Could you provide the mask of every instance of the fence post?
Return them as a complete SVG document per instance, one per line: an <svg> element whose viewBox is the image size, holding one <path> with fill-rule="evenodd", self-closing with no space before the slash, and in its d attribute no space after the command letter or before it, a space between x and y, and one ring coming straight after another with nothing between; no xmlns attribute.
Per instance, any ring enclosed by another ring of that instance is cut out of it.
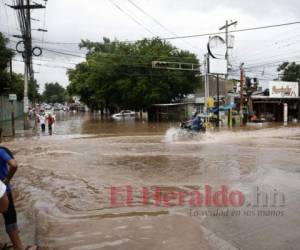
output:
<svg viewBox="0 0 300 250"><path fill-rule="evenodd" d="M15 122L14 107L14 103L15 102L11 101L11 121L12 131L12 135L15 136Z"/></svg>

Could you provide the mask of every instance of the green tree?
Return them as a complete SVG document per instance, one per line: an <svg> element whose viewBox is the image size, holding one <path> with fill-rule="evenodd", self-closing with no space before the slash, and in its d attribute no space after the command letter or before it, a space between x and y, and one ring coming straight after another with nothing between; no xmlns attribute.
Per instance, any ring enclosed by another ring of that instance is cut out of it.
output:
<svg viewBox="0 0 300 250"><path fill-rule="evenodd" d="M13 72L12 75L11 83L9 87L9 93L13 93L16 94L19 101L22 101L24 96L24 79L23 74L18 74ZM32 100L40 101L40 94L38 93L38 89L39 87L35 80L34 82L29 81L28 86L29 87L28 92L29 99Z"/></svg>
<svg viewBox="0 0 300 250"><path fill-rule="evenodd" d="M45 89L42 96L43 100L49 103L64 103L67 99L67 93L66 89L56 82L57 83L46 83L45 85Z"/></svg>
<svg viewBox="0 0 300 250"><path fill-rule="evenodd" d="M12 78L12 83L10 88L10 92L16 94L19 101L21 101L23 99L24 93L24 79L22 74L19 74L13 73Z"/></svg>
<svg viewBox="0 0 300 250"><path fill-rule="evenodd" d="M4 94L13 93L17 94L18 100L22 100L24 95L24 79L22 74L17 74L13 72L12 71L12 75L11 76L7 69L10 61L14 55L13 51L7 47L8 41L8 39L4 37L4 36L0 31L0 94ZM28 86L28 95L30 100L36 99L39 98L38 87L39 89L39 87L36 81L32 82L33 81L29 81Z"/></svg>
<svg viewBox="0 0 300 250"><path fill-rule="evenodd" d="M14 55L12 50L7 47L8 41L8 39L4 37L4 36L1 32L0 34L0 93L8 93L10 87L11 81L9 74L7 71L7 68L10 60L13 56Z"/></svg>
<svg viewBox="0 0 300 250"><path fill-rule="evenodd" d="M161 61L184 62L198 64L198 61L195 55L187 51L180 50L173 46L168 42L157 39L150 40L146 39L132 43L120 42L116 40L112 41L104 37L102 42L81 41L80 47L88 50L86 61L77 65L76 68L68 71L70 83L68 90L71 95L75 94L80 96L82 101L88 105L91 109L102 109L107 108L112 111L118 108L125 109L141 109L146 108L155 103L164 103L180 101L186 94L191 93L200 85L199 78L195 78L195 72L187 71L179 71L163 69L152 69L152 61Z"/></svg>
<svg viewBox="0 0 300 250"><path fill-rule="evenodd" d="M284 81L300 81L300 64L296 64L295 62L290 63L288 62L284 62L279 66L277 70L282 73L281 79Z"/></svg>

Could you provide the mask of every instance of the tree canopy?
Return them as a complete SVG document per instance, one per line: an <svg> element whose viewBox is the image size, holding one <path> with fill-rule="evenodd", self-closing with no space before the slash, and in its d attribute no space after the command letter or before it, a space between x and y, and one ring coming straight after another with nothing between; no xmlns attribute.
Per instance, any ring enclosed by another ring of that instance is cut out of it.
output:
<svg viewBox="0 0 300 250"><path fill-rule="evenodd" d="M17 94L18 100L22 100L24 95L24 78L22 74L18 74L14 72L10 75L7 68L8 68L9 62L12 58L14 54L12 50L8 48L8 39L4 37L4 35L0 32L0 95L11 93ZM38 89L39 87L36 81L29 81L28 86L28 95L30 100L36 99L40 98L39 97Z"/></svg>
<svg viewBox="0 0 300 250"><path fill-rule="evenodd" d="M43 100L49 103L64 103L67 99L67 93L66 89L56 82L57 83L46 83L45 85L45 89L42 96Z"/></svg>
<svg viewBox="0 0 300 250"><path fill-rule="evenodd" d="M13 56L14 55L12 50L7 47L8 41L8 39L4 37L2 33L0 33L0 92L2 93L6 93L8 90L10 86L11 80L8 72L7 71L8 65L10 60Z"/></svg>
<svg viewBox="0 0 300 250"><path fill-rule="evenodd" d="M104 37L102 42L82 41L79 46L88 50L85 62L76 65L76 68L68 71L70 83L68 90L71 95L79 95L82 101L92 109L98 110L106 108L112 111L118 108L125 109L141 109L146 108L155 103L166 103L180 101L187 94L192 93L195 89L200 87L200 79L195 77L196 72L152 68L152 61L183 62L197 64L199 63L195 55L187 51L179 50L168 42L157 39L150 40L146 39L132 43L121 42L116 40L112 41Z"/></svg>
<svg viewBox="0 0 300 250"><path fill-rule="evenodd" d="M292 81L296 82L297 80L299 83L300 79L300 64L296 64L295 62L290 63L288 62L284 62L278 67L278 71L283 73L281 79L284 81Z"/></svg>
<svg viewBox="0 0 300 250"><path fill-rule="evenodd" d="M11 82L7 92L11 93L16 94L19 101L22 101L24 96L24 78L23 74L18 74L14 72L12 74ZM40 100L40 95L38 92L39 87L36 81L36 79L34 82L30 81L28 83L28 96L30 100L34 100L34 99L38 101Z"/></svg>

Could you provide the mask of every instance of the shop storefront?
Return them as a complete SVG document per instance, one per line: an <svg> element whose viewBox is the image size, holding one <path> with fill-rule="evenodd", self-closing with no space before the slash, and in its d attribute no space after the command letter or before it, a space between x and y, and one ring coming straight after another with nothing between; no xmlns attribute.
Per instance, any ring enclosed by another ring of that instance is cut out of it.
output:
<svg viewBox="0 0 300 250"><path fill-rule="evenodd" d="M277 98L266 96L253 96L252 98L253 106L253 110L256 117L260 120L272 121L279 122L283 122L284 120L284 106L286 103L287 107L287 113L288 121L295 121L295 118L298 122L300 119L300 99L299 97L295 98Z"/></svg>
<svg viewBox="0 0 300 250"><path fill-rule="evenodd" d="M300 117L300 109L299 86L299 82L270 81L269 84L269 96L252 96L253 110L255 116L260 120L283 122L284 120L291 121L299 121Z"/></svg>

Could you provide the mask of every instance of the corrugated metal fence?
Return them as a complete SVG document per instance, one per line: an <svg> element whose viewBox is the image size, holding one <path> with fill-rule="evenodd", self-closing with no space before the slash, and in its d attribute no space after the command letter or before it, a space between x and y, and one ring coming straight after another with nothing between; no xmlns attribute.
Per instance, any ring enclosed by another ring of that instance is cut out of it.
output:
<svg viewBox="0 0 300 250"><path fill-rule="evenodd" d="M0 122L10 121L11 119L12 106L10 102L9 101L8 97L4 96L0 96ZM16 101L14 101L14 111L15 119L17 119L23 116L23 103Z"/></svg>
<svg viewBox="0 0 300 250"><path fill-rule="evenodd" d="M4 129L3 130L3 135L9 135L11 130L11 120L12 106L8 99L8 97L4 96L0 96L0 128ZM14 101L13 105L15 117L15 120L20 120L23 116L23 104L22 102Z"/></svg>

